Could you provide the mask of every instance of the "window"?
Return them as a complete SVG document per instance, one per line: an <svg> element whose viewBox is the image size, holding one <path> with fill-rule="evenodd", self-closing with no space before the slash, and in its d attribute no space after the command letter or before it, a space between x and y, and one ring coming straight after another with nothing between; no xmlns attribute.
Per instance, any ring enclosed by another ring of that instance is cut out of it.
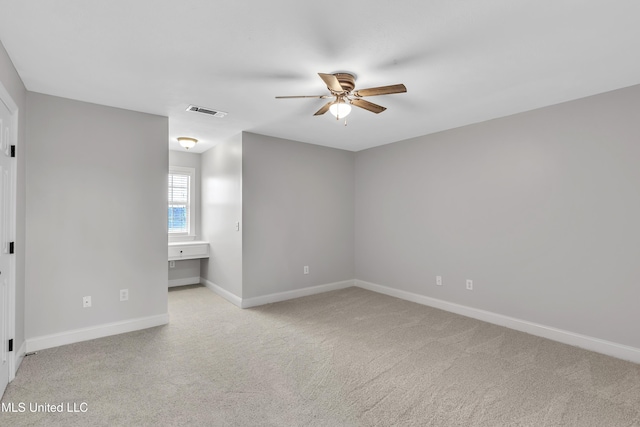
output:
<svg viewBox="0 0 640 427"><path fill-rule="evenodd" d="M168 230L169 236L175 237L182 236L193 236L195 230L193 226L194 221L192 209L193 197L193 184L195 173L195 169L191 168L172 166L169 169L168 186Z"/></svg>

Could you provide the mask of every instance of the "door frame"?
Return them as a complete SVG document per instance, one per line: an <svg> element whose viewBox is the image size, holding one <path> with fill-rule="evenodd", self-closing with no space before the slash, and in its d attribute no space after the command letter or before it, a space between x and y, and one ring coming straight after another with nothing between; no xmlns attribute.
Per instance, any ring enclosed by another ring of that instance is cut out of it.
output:
<svg viewBox="0 0 640 427"><path fill-rule="evenodd" d="M17 105L0 80L0 102L6 105L12 117L12 121L13 131L10 135L10 144L16 146L16 157L12 157L12 165L10 189L10 206L9 230L8 235L11 241L15 241L16 233L17 184L17 153L19 125L18 118L19 110ZM11 382L15 377L19 355L19 349L15 340L16 302L16 253L9 260L8 307L7 319L8 321L7 328L8 336L14 340L13 354L8 356L9 382ZM9 345L6 343L0 343L0 345Z"/></svg>

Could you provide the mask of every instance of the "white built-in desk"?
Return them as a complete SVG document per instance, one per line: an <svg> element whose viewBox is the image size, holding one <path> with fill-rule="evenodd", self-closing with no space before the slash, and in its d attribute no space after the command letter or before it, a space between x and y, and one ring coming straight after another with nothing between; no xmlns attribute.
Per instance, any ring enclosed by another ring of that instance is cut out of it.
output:
<svg viewBox="0 0 640 427"><path fill-rule="evenodd" d="M170 261L192 259L209 258L209 243L205 241L185 241L183 242L172 242L168 243L168 260Z"/></svg>

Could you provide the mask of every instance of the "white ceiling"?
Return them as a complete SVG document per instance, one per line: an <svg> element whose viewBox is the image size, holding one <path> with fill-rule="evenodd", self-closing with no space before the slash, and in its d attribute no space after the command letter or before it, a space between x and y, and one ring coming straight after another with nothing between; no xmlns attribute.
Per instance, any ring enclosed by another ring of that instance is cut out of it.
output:
<svg viewBox="0 0 640 427"><path fill-rule="evenodd" d="M180 149L174 138L187 135L201 140L192 151L201 152L243 130L354 151L482 121L640 83L640 0L558 0L552 1L472 0L347 0L329 3L294 0L246 1L176 0L0 0L0 37L28 90L170 117L170 149ZM315 99L275 100L275 95L316 95L328 92L317 72L349 71L357 75L356 89L404 82L409 92L366 99L389 108L379 115L355 108L346 127L330 115L312 116L327 101ZM190 103L230 113L222 119L184 111Z"/></svg>

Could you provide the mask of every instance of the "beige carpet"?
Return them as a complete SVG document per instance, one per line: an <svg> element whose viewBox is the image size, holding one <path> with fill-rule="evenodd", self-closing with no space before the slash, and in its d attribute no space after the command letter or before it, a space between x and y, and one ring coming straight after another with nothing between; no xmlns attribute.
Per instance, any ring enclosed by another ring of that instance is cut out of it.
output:
<svg viewBox="0 0 640 427"><path fill-rule="evenodd" d="M640 366L434 309L355 288L338 291L241 311L203 287L174 288L169 294L171 323L167 326L46 350L25 358L16 378L9 386L1 402L27 405L24 413L0 413L0 426L40 425L167 426L185 425L210 426L412 426L640 426ZM30 413L29 403L79 405L86 402L85 413Z"/></svg>

